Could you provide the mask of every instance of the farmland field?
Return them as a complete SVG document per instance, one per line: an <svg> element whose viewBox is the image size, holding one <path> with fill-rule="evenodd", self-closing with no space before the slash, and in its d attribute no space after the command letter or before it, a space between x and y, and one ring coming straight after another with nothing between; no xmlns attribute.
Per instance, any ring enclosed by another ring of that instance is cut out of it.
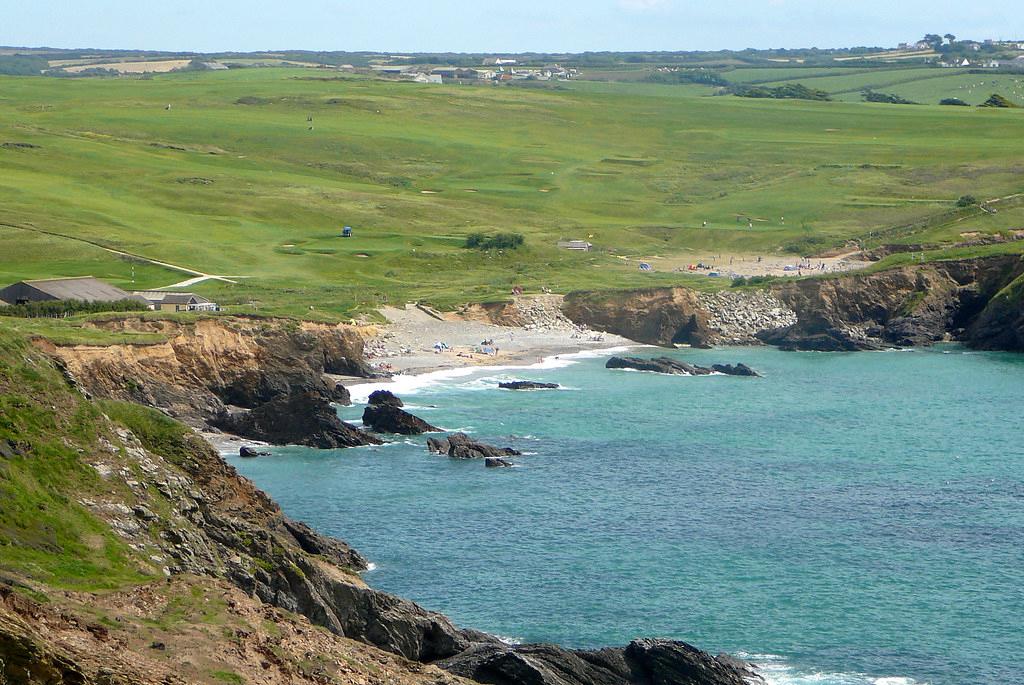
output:
<svg viewBox="0 0 1024 685"><path fill-rule="evenodd" d="M1021 193L1024 111L699 97L711 88L646 84L575 83L549 88L435 86L329 75L321 70L248 69L124 79L0 78L0 274L5 279L92 274L129 286L132 265L99 245L233 279L237 284L207 282L194 289L228 304L258 302L264 311L336 318L381 302L419 298L442 307L505 295L514 283L530 290L617 287L696 281L680 273L639 273L635 262L653 255L812 254L859 238L870 244L927 240L953 245L966 233L1020 229L1023 218L1011 199L997 215L953 205L962 194L988 199ZM526 246L510 254L464 249L467 234L523 233ZM137 287L167 286L188 276L164 268L136 263ZM561 238L589 239L597 251L569 254L554 247ZM827 77L832 87L858 76ZM338 237L346 224L355 230L351 240ZM889 70L897 76L919 70Z"/></svg>
<svg viewBox="0 0 1024 685"><path fill-rule="evenodd" d="M920 69L881 69L843 75L830 75L813 78L800 79L799 82L810 88L820 89L830 93L859 92L868 88L880 89L893 85L935 79L939 79L963 72L955 69L918 68ZM791 81L781 81L765 85L778 85Z"/></svg>
<svg viewBox="0 0 1024 685"><path fill-rule="evenodd" d="M745 84L793 81L819 77L852 75L875 70L868 70L863 68L835 67L773 67L771 68L739 68L724 72L724 76L732 83Z"/></svg>
<svg viewBox="0 0 1024 685"><path fill-rule="evenodd" d="M994 93L999 93L1020 104L1024 104L1024 74L978 74L962 73L926 79L879 88L881 92L895 94L912 101L924 104L936 104L944 98L957 98L973 105L981 104ZM837 99L852 101L860 101L861 92L838 94Z"/></svg>

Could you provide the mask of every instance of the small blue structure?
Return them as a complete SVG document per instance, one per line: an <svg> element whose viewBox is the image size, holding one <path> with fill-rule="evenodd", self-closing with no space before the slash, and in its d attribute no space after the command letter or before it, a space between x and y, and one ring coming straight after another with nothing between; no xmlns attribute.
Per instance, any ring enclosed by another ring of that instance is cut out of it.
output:
<svg viewBox="0 0 1024 685"><path fill-rule="evenodd" d="M352 237L352 228L346 225L343 229L341 237L345 238L349 238Z"/></svg>
<svg viewBox="0 0 1024 685"><path fill-rule="evenodd" d="M641 262L638 268L642 271L648 272L653 271L653 270L650 264L645 262Z"/></svg>

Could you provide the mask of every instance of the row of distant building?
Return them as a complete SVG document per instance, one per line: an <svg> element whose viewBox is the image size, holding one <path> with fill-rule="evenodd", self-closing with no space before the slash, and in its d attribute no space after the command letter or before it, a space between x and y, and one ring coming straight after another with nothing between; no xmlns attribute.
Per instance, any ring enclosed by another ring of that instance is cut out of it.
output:
<svg viewBox="0 0 1024 685"><path fill-rule="evenodd" d="M567 68L557 65L538 67L523 67L515 66L516 60L498 60L494 65L487 65L483 68L455 67L439 67L427 70L422 65L372 65L370 69L379 74L396 76L418 82L442 84L445 80L491 82L502 82L524 80L546 81L557 80L569 80L578 76L580 72L575 68Z"/></svg>
<svg viewBox="0 0 1024 685"><path fill-rule="evenodd" d="M981 42L973 41L961 41L956 44L972 51L981 51L982 48L1007 48L1011 49L1024 50L1024 42L1016 41L999 41L992 39L987 39ZM902 43L897 47L902 50L929 50L933 48L933 44L926 41L919 41L915 43Z"/></svg>
<svg viewBox="0 0 1024 685"><path fill-rule="evenodd" d="M1011 60L999 60L993 59L972 61L967 58L953 60L952 62L941 61L937 64L941 67L972 67L997 69L1003 67L1024 67L1024 54Z"/></svg>
<svg viewBox="0 0 1024 685"><path fill-rule="evenodd" d="M194 293L156 290L129 292L90 276L19 281L0 290L0 306L25 304L50 301L115 302L134 300L145 303L148 309L157 311L176 312L220 311L220 307L215 302Z"/></svg>

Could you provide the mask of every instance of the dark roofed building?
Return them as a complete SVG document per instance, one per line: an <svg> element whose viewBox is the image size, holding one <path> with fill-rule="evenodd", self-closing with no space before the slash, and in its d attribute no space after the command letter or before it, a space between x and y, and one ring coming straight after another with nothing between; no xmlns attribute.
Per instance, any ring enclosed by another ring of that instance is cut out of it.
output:
<svg viewBox="0 0 1024 685"><path fill-rule="evenodd" d="M91 277L79 277L20 281L0 290L0 300L13 304L22 304L32 302L74 300L89 302L112 302L137 298L126 291Z"/></svg>
<svg viewBox="0 0 1024 685"><path fill-rule="evenodd" d="M138 291L133 294L148 301L152 308L158 311L219 311L217 304L199 295L193 293L165 291Z"/></svg>

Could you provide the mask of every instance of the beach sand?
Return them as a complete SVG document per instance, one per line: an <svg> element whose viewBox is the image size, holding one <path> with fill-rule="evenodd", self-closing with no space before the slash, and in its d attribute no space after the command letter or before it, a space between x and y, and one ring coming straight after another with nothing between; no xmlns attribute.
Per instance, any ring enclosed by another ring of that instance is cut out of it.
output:
<svg viewBox="0 0 1024 685"><path fill-rule="evenodd" d="M582 329L561 316L553 315L537 325L528 327L500 326L479 321L447 317L443 321L411 304L402 308L386 307L380 310L390 323L381 327L380 334L367 344L367 356L372 366L383 371L403 375L419 374L472 366L525 366L537 363L549 356L637 344L619 336ZM337 377L339 381L347 385L369 381L365 379ZM435 343L442 343L448 347L440 351L435 350Z"/></svg>

